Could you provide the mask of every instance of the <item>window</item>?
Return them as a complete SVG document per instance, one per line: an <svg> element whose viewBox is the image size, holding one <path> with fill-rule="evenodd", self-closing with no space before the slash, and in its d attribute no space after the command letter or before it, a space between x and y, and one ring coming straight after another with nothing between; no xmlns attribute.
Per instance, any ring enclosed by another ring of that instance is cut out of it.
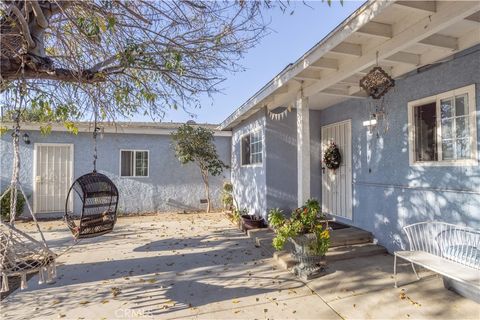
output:
<svg viewBox="0 0 480 320"><path fill-rule="evenodd" d="M149 173L149 152L144 150L121 150L120 165L120 175L123 177L148 177Z"/></svg>
<svg viewBox="0 0 480 320"><path fill-rule="evenodd" d="M262 152L263 148L262 139L262 135L261 131L257 131L246 135L242 137L241 142L241 151L242 165L249 165L262 163Z"/></svg>
<svg viewBox="0 0 480 320"><path fill-rule="evenodd" d="M409 136L410 164L440 165L476 163L477 144L476 139L475 104L475 86L471 85L435 96L413 101L408 104L409 110Z"/></svg>

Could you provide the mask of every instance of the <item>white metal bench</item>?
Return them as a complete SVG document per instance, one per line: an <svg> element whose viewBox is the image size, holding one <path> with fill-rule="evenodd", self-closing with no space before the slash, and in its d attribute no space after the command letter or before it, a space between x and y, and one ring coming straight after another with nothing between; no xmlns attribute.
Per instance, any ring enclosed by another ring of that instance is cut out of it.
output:
<svg viewBox="0 0 480 320"><path fill-rule="evenodd" d="M410 262L413 270L418 279L420 279L414 267L415 264L454 280L463 284L472 285L480 290L480 230L435 221L412 224L403 228L407 236L409 243L410 251L398 251L394 252L394 269L395 287L397 287L397 257Z"/></svg>

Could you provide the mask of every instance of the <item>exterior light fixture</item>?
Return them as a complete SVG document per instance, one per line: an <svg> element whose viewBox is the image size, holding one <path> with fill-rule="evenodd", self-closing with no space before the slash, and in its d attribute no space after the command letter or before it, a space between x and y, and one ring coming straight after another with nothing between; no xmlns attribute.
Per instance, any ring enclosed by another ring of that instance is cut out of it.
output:
<svg viewBox="0 0 480 320"><path fill-rule="evenodd" d="M28 134L29 133L24 133L23 135L23 139L24 143L28 145L29 144L31 143L30 138Z"/></svg>

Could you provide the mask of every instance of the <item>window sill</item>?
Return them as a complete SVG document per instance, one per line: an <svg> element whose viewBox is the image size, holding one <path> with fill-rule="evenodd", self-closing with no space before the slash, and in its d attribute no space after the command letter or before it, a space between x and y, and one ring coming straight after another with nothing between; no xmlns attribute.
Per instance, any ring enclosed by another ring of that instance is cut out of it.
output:
<svg viewBox="0 0 480 320"><path fill-rule="evenodd" d="M135 178L143 179L144 178L149 178L149 176L118 176L122 179Z"/></svg>
<svg viewBox="0 0 480 320"><path fill-rule="evenodd" d="M411 168L412 167L444 167L449 166L453 167L466 166L478 166L480 161L472 159L468 159L468 160L439 161L421 162L416 162L410 163Z"/></svg>
<svg viewBox="0 0 480 320"><path fill-rule="evenodd" d="M249 164L241 165L241 168L247 168L262 167L263 165L263 163L258 163L254 164Z"/></svg>

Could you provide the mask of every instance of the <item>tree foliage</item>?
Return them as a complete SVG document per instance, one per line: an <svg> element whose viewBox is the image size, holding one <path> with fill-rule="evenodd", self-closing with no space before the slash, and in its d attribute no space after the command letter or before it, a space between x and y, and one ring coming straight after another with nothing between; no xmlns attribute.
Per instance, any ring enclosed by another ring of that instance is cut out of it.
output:
<svg viewBox="0 0 480 320"><path fill-rule="evenodd" d="M0 5L1 51L0 69L1 81L0 89L3 93L13 90L20 79L27 78L26 91L32 100L39 99L48 100L52 109L75 105L75 110L71 110L74 117L83 116L94 105L98 106L104 118L127 117L140 113L156 118L161 117L168 108L194 108L199 106L198 95L215 93L229 71L237 71L242 69L238 62L240 57L265 34L266 24L262 16L262 8L271 6L270 2L244 1L221 1L81 0L4 0ZM10 106L8 97L4 96L4 108Z"/></svg>
<svg viewBox="0 0 480 320"><path fill-rule="evenodd" d="M214 142L214 135L213 131L200 126L192 126L188 124L183 124L177 131L172 134L172 145L177 157L182 164L195 163L200 170L205 187L208 205L207 208L207 212L211 210L211 205L209 189L209 175L214 176L220 175L227 166L219 159Z"/></svg>

